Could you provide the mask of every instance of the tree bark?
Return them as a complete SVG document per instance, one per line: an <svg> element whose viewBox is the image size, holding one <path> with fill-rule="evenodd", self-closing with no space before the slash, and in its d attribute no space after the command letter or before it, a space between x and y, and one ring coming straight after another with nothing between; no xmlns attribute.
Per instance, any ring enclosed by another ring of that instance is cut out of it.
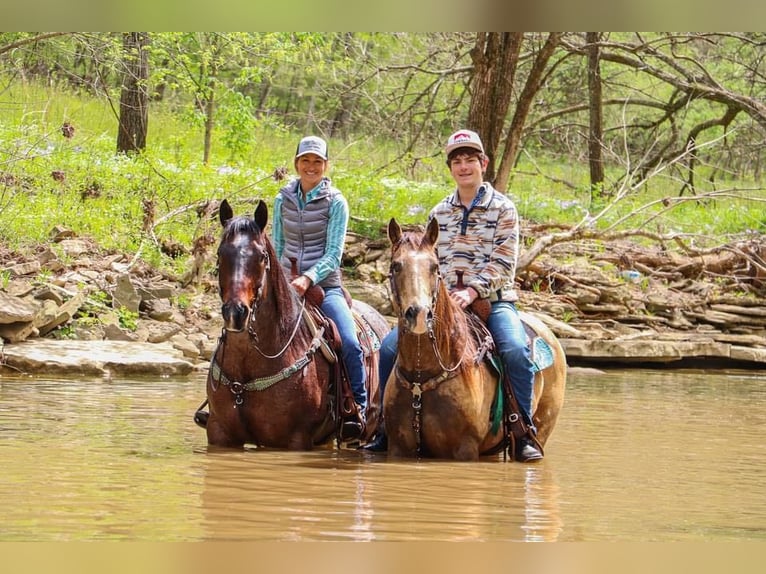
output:
<svg viewBox="0 0 766 574"><path fill-rule="evenodd" d="M471 80L471 97L467 121L467 127L476 131L481 136L489 162L485 178L490 182L494 180L495 172L495 160L501 140L504 124L512 100L514 79L523 37L521 32L502 33L490 32L479 32L476 38L476 43L471 52L474 68Z"/></svg>
<svg viewBox="0 0 766 574"><path fill-rule="evenodd" d="M209 162L212 145L212 135L215 123L215 80L211 77L209 80L209 86L208 94L205 100L205 126L204 139L203 162L206 166Z"/></svg>
<svg viewBox="0 0 766 574"><path fill-rule="evenodd" d="M511 168L515 164L521 141L524 126L531 110L534 100L542 85L544 74L549 61L560 41L562 33L550 33L544 45L536 56L519 99L517 105L506 140L498 174L494 182L496 189L503 192L507 190Z"/></svg>
<svg viewBox="0 0 766 574"><path fill-rule="evenodd" d="M149 43L149 34L145 32L131 32L123 34L123 61L125 69L120 101L120 113L117 143L117 153L139 152L145 149L148 129L148 92L147 83L149 74L148 53L146 49Z"/></svg>
<svg viewBox="0 0 766 574"><path fill-rule="evenodd" d="M602 121L602 99L600 65L600 49L599 45L600 33L596 32L587 32L586 39L588 50L588 82L589 104L589 127L588 146L591 187L591 196L603 196L604 171L602 157L602 136L603 132Z"/></svg>

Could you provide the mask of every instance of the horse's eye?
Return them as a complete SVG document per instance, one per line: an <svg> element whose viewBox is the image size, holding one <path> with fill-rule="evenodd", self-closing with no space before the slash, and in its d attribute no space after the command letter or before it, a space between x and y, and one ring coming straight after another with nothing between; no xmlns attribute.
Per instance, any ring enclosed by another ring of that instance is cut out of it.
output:
<svg viewBox="0 0 766 574"><path fill-rule="evenodd" d="M438 274L439 270L439 266L438 263L434 262L432 262L430 268L430 272L433 274Z"/></svg>
<svg viewBox="0 0 766 574"><path fill-rule="evenodd" d="M391 270L393 273L397 273L401 272L402 268L402 263L398 261L396 261L391 264Z"/></svg>

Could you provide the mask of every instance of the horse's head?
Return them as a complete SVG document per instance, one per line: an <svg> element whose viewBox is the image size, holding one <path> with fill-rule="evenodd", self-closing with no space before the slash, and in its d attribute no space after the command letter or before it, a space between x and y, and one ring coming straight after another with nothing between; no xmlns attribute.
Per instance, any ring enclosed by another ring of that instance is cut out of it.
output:
<svg viewBox="0 0 766 574"><path fill-rule="evenodd" d="M233 211L228 201L224 199L219 208L219 217L224 229L217 252L218 264L219 293L222 301L222 315L225 329L229 331L243 331L247 325L248 319L264 295L267 274L270 264L269 249L264 231L269 213L266 204L261 200L255 210L253 219L244 216L234 217Z"/></svg>
<svg viewBox="0 0 766 574"><path fill-rule="evenodd" d="M388 227L388 236L392 246L390 273L389 277L392 300L392 304L401 324L406 330L419 335L426 333L429 329L433 320L437 294L441 284L438 259L436 252L436 242L438 238L438 222L433 218L429 223L425 232L421 234L410 232L403 233L398 223L392 217Z"/></svg>

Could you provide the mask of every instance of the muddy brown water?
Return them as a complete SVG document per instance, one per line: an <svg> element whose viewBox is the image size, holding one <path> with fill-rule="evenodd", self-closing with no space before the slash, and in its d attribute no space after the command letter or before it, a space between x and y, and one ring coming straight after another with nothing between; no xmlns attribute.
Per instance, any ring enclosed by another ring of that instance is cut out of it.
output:
<svg viewBox="0 0 766 574"><path fill-rule="evenodd" d="M302 453L249 449L241 451L208 451L204 432L192 423L191 415L203 396L204 377L168 379L65 379L0 377L0 541L81 541L104 540L177 541L220 540L297 541L766 541L766 376L759 372L648 370L613 370L601 375L571 374L564 409L540 464L524 465L493 458L475 464L440 461L399 461L331 448Z"/></svg>

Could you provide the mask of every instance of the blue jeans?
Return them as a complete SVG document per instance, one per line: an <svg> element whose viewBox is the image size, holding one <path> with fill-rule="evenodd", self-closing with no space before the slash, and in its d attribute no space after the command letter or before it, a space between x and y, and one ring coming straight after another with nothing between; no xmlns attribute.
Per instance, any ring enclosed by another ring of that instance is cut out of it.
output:
<svg viewBox="0 0 766 574"><path fill-rule="evenodd" d="M487 322L487 326L493 338L497 354L499 355L505 372L509 378L514 395L527 424L536 433L532 418L532 406L534 395L534 380L535 372L525 330L514 303L504 301L492 302L492 309Z"/></svg>
<svg viewBox="0 0 766 574"><path fill-rule="evenodd" d="M379 390L382 403L386 384L394 367L397 355L398 345L398 327L394 326L391 330L385 337L381 343L381 347L379 351L379 363L378 367L379 379Z"/></svg>
<svg viewBox="0 0 766 574"><path fill-rule="evenodd" d="M493 302L487 326L494 340L496 351L502 361L503 367L509 378L514 394L527 424L536 432L532 419L532 407L534 392L534 369L524 327L514 304L510 302ZM382 398L386 383L396 361L397 349L398 328L395 327L385 338L381 344L379 365L380 391Z"/></svg>
<svg viewBox="0 0 766 574"><path fill-rule="evenodd" d="M363 353L356 331L356 326L350 309L341 288L325 288L324 300L321 306L322 311L336 324L341 340L341 353L349 378L355 401L363 410L367 405L366 376Z"/></svg>

